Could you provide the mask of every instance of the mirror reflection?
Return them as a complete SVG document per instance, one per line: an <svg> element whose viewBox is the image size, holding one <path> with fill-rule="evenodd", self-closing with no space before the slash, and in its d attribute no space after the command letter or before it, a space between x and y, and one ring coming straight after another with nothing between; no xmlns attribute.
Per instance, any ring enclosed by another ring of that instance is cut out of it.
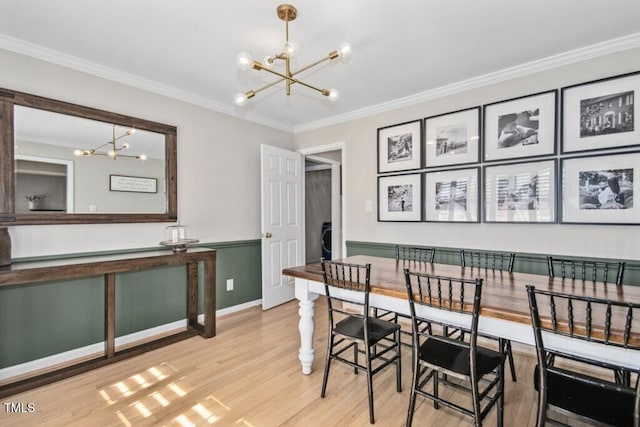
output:
<svg viewBox="0 0 640 427"><path fill-rule="evenodd" d="M165 138L164 134L16 105L14 111L15 145L14 149L15 197L15 213L63 212L70 213L167 213L166 183Z"/></svg>

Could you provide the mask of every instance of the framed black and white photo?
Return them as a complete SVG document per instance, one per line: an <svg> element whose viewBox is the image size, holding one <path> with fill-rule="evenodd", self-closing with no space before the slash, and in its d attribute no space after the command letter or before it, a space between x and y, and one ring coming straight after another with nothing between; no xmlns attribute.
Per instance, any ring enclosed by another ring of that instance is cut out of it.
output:
<svg viewBox="0 0 640 427"><path fill-rule="evenodd" d="M613 224L640 224L640 206L638 202L634 202L634 195L640 194L640 184L634 179L640 172L640 151L608 155L601 155L561 159L562 192L561 197L561 223Z"/></svg>
<svg viewBox="0 0 640 427"><path fill-rule="evenodd" d="M425 222L464 222L475 223L479 222L480 199L479 184L480 167L473 168L430 172L425 173Z"/></svg>
<svg viewBox="0 0 640 427"><path fill-rule="evenodd" d="M422 168L422 119L410 122L386 127L378 129L378 173L405 171Z"/></svg>
<svg viewBox="0 0 640 427"><path fill-rule="evenodd" d="M481 111L480 107L472 108L445 114L425 118L425 148L426 168L434 167L475 163L480 162L480 117Z"/></svg>
<svg viewBox="0 0 640 427"><path fill-rule="evenodd" d="M483 130L484 160L488 162L500 160L537 157L556 154L556 116L557 90L541 93L490 104L484 106L484 121Z"/></svg>
<svg viewBox="0 0 640 427"><path fill-rule="evenodd" d="M603 79L562 88L562 128L561 153L570 153L640 145L640 127L635 124L636 118L640 116L640 108L635 101L635 96L640 90L640 71L629 74Z"/></svg>
<svg viewBox="0 0 640 427"><path fill-rule="evenodd" d="M415 174L380 176L378 178L378 221L422 221L422 174L416 172Z"/></svg>
<svg viewBox="0 0 640 427"><path fill-rule="evenodd" d="M556 206L556 188L557 164L556 159L539 161L515 163L504 165L484 166L484 222L517 223L557 223Z"/></svg>

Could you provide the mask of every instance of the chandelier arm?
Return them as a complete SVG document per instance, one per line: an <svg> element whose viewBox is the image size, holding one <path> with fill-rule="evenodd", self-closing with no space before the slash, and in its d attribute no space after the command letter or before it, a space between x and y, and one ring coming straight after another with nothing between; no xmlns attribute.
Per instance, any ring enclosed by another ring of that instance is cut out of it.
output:
<svg viewBox="0 0 640 427"><path fill-rule="evenodd" d="M283 77L279 79L260 88L252 91L256 94L277 84L281 82L287 80Z"/></svg>
<svg viewBox="0 0 640 427"><path fill-rule="evenodd" d="M325 89L320 89L311 85L310 85L292 77L288 76L267 68L263 67L260 65L258 69L263 70L278 76L286 80L290 83L298 83L309 88L317 91L328 97L329 91Z"/></svg>
<svg viewBox="0 0 640 427"><path fill-rule="evenodd" d="M108 145L113 145L113 142L111 141L109 141L93 149L94 150L98 150Z"/></svg>
<svg viewBox="0 0 640 427"><path fill-rule="evenodd" d="M295 75L307 70L328 60L329 60L333 59L331 55L332 54L330 54L325 57L315 62L297 70L291 73L291 76L295 76Z"/></svg>

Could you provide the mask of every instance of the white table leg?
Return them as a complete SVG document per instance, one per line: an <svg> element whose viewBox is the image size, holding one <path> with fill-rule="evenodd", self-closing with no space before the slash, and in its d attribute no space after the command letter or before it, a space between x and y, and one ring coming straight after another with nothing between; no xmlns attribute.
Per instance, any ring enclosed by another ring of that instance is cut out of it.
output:
<svg viewBox="0 0 640 427"><path fill-rule="evenodd" d="M315 302L312 300L301 300L299 303L299 314L300 318L299 323L299 328L301 343L299 351L299 357L302 367L302 372L306 375L311 374L312 370L312 366L315 358L315 352L313 347L314 321L314 310Z"/></svg>
<svg viewBox="0 0 640 427"><path fill-rule="evenodd" d="M309 291L309 283L307 280L296 278L295 283L295 295L299 302L299 308L298 312L300 317L298 327L299 325L300 340L299 359L301 363L303 374L308 375L312 373L312 367L315 357L315 352L313 346L313 338L315 326L314 320L315 301L319 294Z"/></svg>

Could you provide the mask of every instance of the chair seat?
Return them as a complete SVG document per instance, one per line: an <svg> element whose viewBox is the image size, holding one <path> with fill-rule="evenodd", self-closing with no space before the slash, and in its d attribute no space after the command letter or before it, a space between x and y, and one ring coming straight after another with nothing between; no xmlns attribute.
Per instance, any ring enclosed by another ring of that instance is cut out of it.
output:
<svg viewBox="0 0 640 427"><path fill-rule="evenodd" d="M602 386L604 380L596 379L568 371L564 374L552 371L547 371L547 403L568 411L579 414L604 423L617 426L633 426L634 394L622 393ZM539 390L539 368L537 364L534 371L534 389ZM616 386L615 382L609 385ZM562 369L555 368L559 371Z"/></svg>
<svg viewBox="0 0 640 427"><path fill-rule="evenodd" d="M376 318L368 318L369 345L376 343L393 332L400 329L400 325L396 323L383 320ZM334 329L336 333L355 339L364 340L364 323L362 317L349 316L337 323Z"/></svg>
<svg viewBox="0 0 640 427"><path fill-rule="evenodd" d="M458 340L447 338L439 338L437 339L429 338L421 345L419 353L420 359L430 364L438 366L450 371L464 375L470 376L470 363L469 348L460 346ZM492 371L503 362L504 356L498 352L481 347L477 347L477 374L482 376Z"/></svg>

